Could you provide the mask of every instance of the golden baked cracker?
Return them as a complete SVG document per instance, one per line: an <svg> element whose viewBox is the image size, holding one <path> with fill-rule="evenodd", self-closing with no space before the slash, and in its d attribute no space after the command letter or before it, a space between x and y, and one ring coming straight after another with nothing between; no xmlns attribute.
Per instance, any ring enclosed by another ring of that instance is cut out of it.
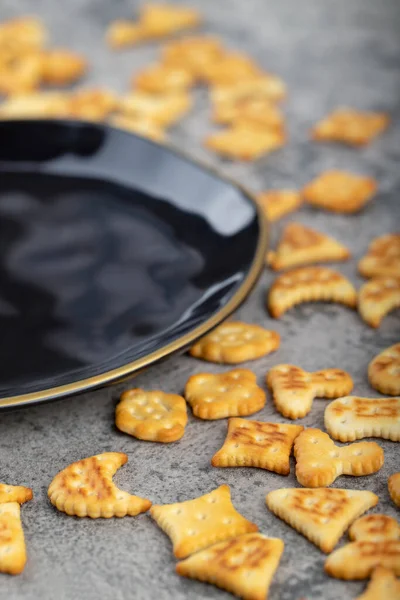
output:
<svg viewBox="0 0 400 600"><path fill-rule="evenodd" d="M209 85L228 86L236 85L237 81L246 81L246 79L252 79L261 77L263 73L253 59L242 53L236 52L225 52L216 60L205 65L202 74L203 78Z"/></svg>
<svg viewBox="0 0 400 600"><path fill-rule="evenodd" d="M351 255L348 249L342 244L336 241L334 238L298 223L289 223L284 230L280 241L276 250L269 255L268 260L268 264L275 270L281 270L301 265L312 264L322 262L331 262L348 260Z"/></svg>
<svg viewBox="0 0 400 600"><path fill-rule="evenodd" d="M213 420L229 417L250 415L264 408L266 397L265 393L257 384L257 379L254 373L246 369L234 369L227 372L217 374L201 373L191 376L188 380L185 387L185 398L190 405L195 416L202 419Z"/></svg>
<svg viewBox="0 0 400 600"><path fill-rule="evenodd" d="M258 527L238 513L232 504L229 486L225 484L204 495L192 500L164 505L153 505L149 512L158 525L170 538L173 544L173 550L176 558L185 558L190 555L221 541L230 539L243 534L258 531Z"/></svg>
<svg viewBox="0 0 400 600"><path fill-rule="evenodd" d="M353 396L348 396L335 400L326 407L324 419L325 428L332 437L342 442L346 442L367 437L378 437L395 441L400 441L400 398L369 398Z"/></svg>
<svg viewBox="0 0 400 600"><path fill-rule="evenodd" d="M187 91L194 83L194 77L191 72L184 68L171 65L155 64L147 67L133 76L131 83L133 89L152 94L164 94L182 92Z"/></svg>
<svg viewBox="0 0 400 600"><path fill-rule="evenodd" d="M109 90L101 88L89 88L77 90L68 97L67 108L68 116L74 118L92 120L96 121L105 119L116 107L118 102L115 94Z"/></svg>
<svg viewBox="0 0 400 600"><path fill-rule="evenodd" d="M140 23L136 23L128 20L115 20L110 23L106 32L106 41L109 47L114 50L119 50L136 44L146 40L146 32Z"/></svg>
<svg viewBox="0 0 400 600"><path fill-rule="evenodd" d="M362 442L343 447L336 446L327 434L316 428L307 428L295 439L294 452L296 460L296 476L299 483L305 487L325 487L330 485L341 475L362 476L377 472L382 467L384 460L384 453L381 447L375 442Z"/></svg>
<svg viewBox="0 0 400 600"><path fill-rule="evenodd" d="M337 302L353 308L357 305L357 293L354 287L348 279L338 272L326 267L317 266L299 268L289 271L277 277L274 282L269 291L268 298L268 307L271 315L275 318L279 318L288 310L299 303L320 301L329 302Z"/></svg>
<svg viewBox="0 0 400 600"><path fill-rule="evenodd" d="M240 60L237 63L237 68L247 72L236 78L235 77L225 80L223 76L221 81L213 82L214 84L210 92L210 98L213 105L215 106L222 103L239 101L239 99L252 97L265 98L276 103L286 97L286 87L283 81L278 77L269 73L261 72L254 69L254 63L247 63ZM231 60L231 69L235 61ZM242 67L238 66L242 61Z"/></svg>
<svg viewBox="0 0 400 600"><path fill-rule="evenodd" d="M368 378L371 385L373 387L381 393L389 395L400 395L400 342L384 350L379 354L369 363L368 370Z"/></svg>
<svg viewBox="0 0 400 600"><path fill-rule="evenodd" d="M88 62L84 57L76 53L66 49L54 49L43 52L41 59L42 79L44 83L54 85L66 85L74 82L81 78L86 72L88 68Z"/></svg>
<svg viewBox="0 0 400 600"><path fill-rule="evenodd" d="M393 310L400 307L400 276L398 277L383 277L371 279L362 286L359 291L358 302L358 310L360 315L365 322L372 327L378 328L386 315Z"/></svg>
<svg viewBox="0 0 400 600"><path fill-rule="evenodd" d="M19 54L23 52L39 50L44 47L47 40L47 32L45 26L39 18L31 16L25 16L8 20L0 23L0 53L7 50L11 47Z"/></svg>
<svg viewBox="0 0 400 600"><path fill-rule="evenodd" d="M358 269L361 275L368 278L378 276L399 276L400 272L400 234L393 233L383 235L374 239L369 245L367 253L358 263Z"/></svg>
<svg viewBox="0 0 400 600"><path fill-rule="evenodd" d="M389 123L389 118L387 114L383 113L360 111L345 107L342 107L335 110L315 125L312 131L312 139L319 141L334 141L356 146L362 146L367 144L374 138L386 129Z"/></svg>
<svg viewBox="0 0 400 600"><path fill-rule="evenodd" d="M368 491L362 491L327 488L316 488L312 489L304 488L283 488L269 493L266 497L266 502L269 509L326 553L330 553L352 521L378 503L378 496Z"/></svg>
<svg viewBox="0 0 400 600"><path fill-rule="evenodd" d="M357 597L355 600L400 600L400 582L392 571L378 565L371 573L371 579L363 594Z"/></svg>
<svg viewBox="0 0 400 600"><path fill-rule="evenodd" d="M396 520L384 515L374 514L366 516L355 522L349 532L350 539L355 540L336 550L328 557L325 563L325 570L330 576L342 579L363 579L368 578L376 567L380 566L392 570L396 575L400 575L400 528Z"/></svg>
<svg viewBox="0 0 400 600"><path fill-rule="evenodd" d="M4 483L0 483L0 503L16 502L22 504L32 499L33 495L32 489L27 487L10 485Z"/></svg>
<svg viewBox="0 0 400 600"><path fill-rule="evenodd" d="M204 550L177 564L176 571L179 575L210 583L228 591L245 600L265 600L274 574L278 567L280 559L284 549L284 542L277 538L269 538L259 533L248 533L232 540L221 542Z"/></svg>
<svg viewBox="0 0 400 600"><path fill-rule="evenodd" d="M294 365L286 364L280 364L273 367L266 376L266 382L273 395L273 400L276 408L284 417L293 419L302 418L310 412L315 397L336 398L350 393L353 387L353 381L348 373L339 369L326 369L315 372L308 372Z"/></svg>
<svg viewBox="0 0 400 600"><path fill-rule="evenodd" d="M258 193L256 199L261 206L265 214L266 218L270 221L275 221L292 212L301 206L303 200L301 194L294 190L270 190Z"/></svg>
<svg viewBox="0 0 400 600"><path fill-rule="evenodd" d="M290 474L290 466L289 459L295 438L304 430L303 426L254 421L238 418L230 418L228 426L228 433L223 445L213 457L211 463L215 467L256 467L286 475Z"/></svg>
<svg viewBox="0 0 400 600"><path fill-rule="evenodd" d="M18 502L8 502L0 505L0 572L16 575L22 572L26 563L26 549L20 514L20 506Z"/></svg>
<svg viewBox="0 0 400 600"><path fill-rule="evenodd" d="M164 128L172 125L184 116L190 108L192 103L190 95L186 92L180 92L182 91L165 94L150 94L143 92L132 92L120 99L119 104L119 108L123 113L135 117L153 121Z"/></svg>
<svg viewBox="0 0 400 600"><path fill-rule="evenodd" d="M284 130L284 118L280 109L269 99L264 96L257 97L253 95L230 99L215 104L213 108L212 119L215 123L224 124L236 123L245 124L280 130Z"/></svg>
<svg viewBox="0 0 400 600"><path fill-rule="evenodd" d="M42 70L41 66L42 62L40 58L37 54L28 54L20 57L5 67L0 69L0 95L10 95L27 93L37 90L42 80Z"/></svg>
<svg viewBox="0 0 400 600"><path fill-rule="evenodd" d="M234 123L229 127L208 136L205 140L205 147L217 153L230 159L248 161L255 160L266 154L278 149L284 145L286 141L286 136L284 132L279 130L260 128L257 124L243 123Z"/></svg>
<svg viewBox="0 0 400 600"><path fill-rule="evenodd" d="M132 116L124 114L116 114L111 116L109 120L110 124L116 127L132 133L137 134L150 139L155 142L161 143L165 142L166 138L165 130L162 127L152 120L143 118L138 116Z"/></svg>
<svg viewBox="0 0 400 600"><path fill-rule="evenodd" d="M359 212L372 197L375 193L377 189L377 183L375 179L371 177L357 175L346 171L334 170L327 170L321 174L305 186L302 191L304 200L315 207L338 213L352 213Z"/></svg>
<svg viewBox="0 0 400 600"><path fill-rule="evenodd" d="M388 487L390 496L394 503L399 507L400 507L400 472L396 473L395 473L389 477L388 482Z"/></svg>
<svg viewBox="0 0 400 600"><path fill-rule="evenodd" d="M65 94L58 92L32 92L30 93L13 95L7 98L4 102L0 104L0 119L47 118L57 118L66 117L68 112L68 98Z"/></svg>
<svg viewBox="0 0 400 600"><path fill-rule="evenodd" d="M102 518L133 516L150 509L151 503L148 499L141 498L120 490L113 483L112 478L116 471L129 460L127 455L119 452L108 452L83 459L72 464L65 468L56 475L50 484L48 491L50 502L61 512L80 517Z"/></svg>
<svg viewBox="0 0 400 600"><path fill-rule="evenodd" d="M186 29L195 28L201 24L202 18L198 11L192 8L185 6L170 4L147 3L142 6L139 17L139 23L143 29L147 39L153 39L168 36Z"/></svg>
<svg viewBox="0 0 400 600"><path fill-rule="evenodd" d="M211 36L202 36L192 37L193 36L170 41L162 50L162 62L168 65L172 65L183 68L193 74L196 79L201 79L205 70L207 70L208 66L221 58L223 54L223 48L219 39Z"/></svg>
<svg viewBox="0 0 400 600"><path fill-rule="evenodd" d="M116 408L116 425L118 429L139 439L160 442L172 442L178 440L183 436L187 420L186 404L184 398L175 394L167 394L161 391L155 391L147 392L138 388L125 391L122 395L119 403Z"/></svg>
<svg viewBox="0 0 400 600"><path fill-rule="evenodd" d="M212 362L221 363L234 364L256 359L266 355L274 351L279 347L280 341L280 337L278 333L266 329L258 325L245 323L240 321L226 321L203 337L192 346L189 352L191 356Z"/></svg>

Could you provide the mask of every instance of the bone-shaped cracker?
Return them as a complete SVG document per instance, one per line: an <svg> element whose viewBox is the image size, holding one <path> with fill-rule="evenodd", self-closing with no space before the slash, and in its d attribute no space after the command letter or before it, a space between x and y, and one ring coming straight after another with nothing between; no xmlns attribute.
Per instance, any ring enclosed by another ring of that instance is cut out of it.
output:
<svg viewBox="0 0 400 600"><path fill-rule="evenodd" d="M325 428L332 437L342 442L347 442L368 437L378 437L395 441L400 441L400 398L368 398L353 396L348 396L335 400L326 407L324 416Z"/></svg>
<svg viewBox="0 0 400 600"><path fill-rule="evenodd" d="M354 541L333 552L327 559L325 563L325 571L333 577L344 579L366 579L378 565L394 571L396 575L400 575L400 526L396 520L386 515L374 514L365 516L355 521L349 531L349 538Z"/></svg>
<svg viewBox="0 0 400 600"><path fill-rule="evenodd" d="M33 496L32 489L26 487L9 485L4 483L0 483L0 503L15 502L22 504L32 499Z"/></svg>
<svg viewBox="0 0 400 600"><path fill-rule="evenodd" d="M370 280L361 287L359 291L358 304L358 311L363 320L372 327L377 328L379 327L384 317L390 312L396 308L400 307L400 276L398 277L388 277L374 278Z"/></svg>
<svg viewBox="0 0 400 600"><path fill-rule="evenodd" d="M376 356L370 363L368 367L368 378L370 383L375 389L384 394L393 395L400 395L400 342L386 349Z"/></svg>
<svg viewBox="0 0 400 600"><path fill-rule="evenodd" d="M367 253L358 263L358 269L361 275L368 278L373 277L384 277L399 276L400 270L400 233L394 233L385 235L375 238L370 244Z"/></svg>
<svg viewBox="0 0 400 600"><path fill-rule="evenodd" d="M301 195L298 191L286 189L280 190L270 190L259 193L256 197L256 199L262 208L268 221L275 221L296 210L302 204L303 200Z"/></svg>
<svg viewBox="0 0 400 600"><path fill-rule="evenodd" d="M274 366L268 373L266 379L267 385L272 391L275 407L284 417L293 419L302 418L310 412L314 397L336 398L349 393L353 387L353 382L349 374L339 369L326 369L315 372L308 372L294 365L286 364Z"/></svg>
<svg viewBox="0 0 400 600"><path fill-rule="evenodd" d="M117 488L111 479L118 468L128 461L127 455L119 452L105 452L73 463L58 473L52 481L48 489L48 496L52 504L59 510L68 514L83 517L99 518L122 517L129 515L133 516L146 511L150 508L151 504L149 500L132 495Z"/></svg>
<svg viewBox="0 0 400 600"><path fill-rule="evenodd" d="M395 504L399 507L400 507L400 472L396 473L395 473L389 477L388 482L388 488L391 498Z"/></svg>
<svg viewBox="0 0 400 600"><path fill-rule="evenodd" d="M378 565L372 572L370 581L364 593L357 597L355 600L399 600L400 596L400 582L392 571Z"/></svg>
<svg viewBox="0 0 400 600"><path fill-rule="evenodd" d="M298 481L302 486L312 488L329 486L341 475L350 475L357 476L368 475L377 471L382 467L384 460L384 453L381 447L375 442L362 442L343 447L336 446L327 434L316 428L307 428L297 437L294 444L294 453L296 460L296 476Z"/></svg>
<svg viewBox="0 0 400 600"><path fill-rule="evenodd" d="M20 505L17 501L0 504L0 572L16 575L23 571L26 561L26 549L20 514Z"/></svg>
<svg viewBox="0 0 400 600"><path fill-rule="evenodd" d="M268 302L269 311L274 318L278 318L289 309L298 304L305 302L317 301L338 302L353 308L357 305L357 294L355 289L351 282L338 272L326 267L316 267L305 267L292 270L285 273L277 277L269 291Z"/></svg>
<svg viewBox="0 0 400 600"><path fill-rule="evenodd" d="M319 141L334 141L356 146L366 145L374 138L387 128L389 121L388 114L376 112L361 111L346 107L339 107L333 111L315 125L312 131L312 139Z"/></svg>
<svg viewBox="0 0 400 600"><path fill-rule="evenodd" d="M318 208L340 213L354 213L360 211L376 192L377 184L373 178L357 175L345 171L333 170L322 173L303 188L303 196L306 202Z"/></svg>

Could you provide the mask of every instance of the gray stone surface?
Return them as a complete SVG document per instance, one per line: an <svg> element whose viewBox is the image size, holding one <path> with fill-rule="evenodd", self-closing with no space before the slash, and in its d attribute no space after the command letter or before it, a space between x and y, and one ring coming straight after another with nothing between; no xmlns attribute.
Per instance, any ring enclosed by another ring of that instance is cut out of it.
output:
<svg viewBox="0 0 400 600"><path fill-rule="evenodd" d="M185 437L178 443L166 446L138 441L117 431L113 425L114 408L120 392L131 384L127 383L75 398L7 414L0 413L0 480L32 486L36 497L22 511L29 557L25 572L19 577L0 576L0 598L54 600L186 599L229 598L228 594L207 585L177 577L169 540L146 515L130 518L94 521L69 517L56 511L47 500L46 489L53 476L66 465L85 456L110 450L125 451L130 461L114 479L123 488L161 503L193 498L225 482L231 485L233 502L243 514L256 522L264 533L285 539L285 552L271 589L270 600L333 600L357 597L365 583L336 581L323 575L324 554L268 511L263 500L267 491L297 484L293 473L287 478L258 469L212 469L209 460L225 439L226 421L202 422L190 416ZM210 128L205 92L196 92L196 109L171 135L174 142L197 157L214 164L253 190L283 185L300 186L326 167L346 168L378 176L380 189L375 201L359 216L335 216L303 208L295 219L332 234L350 246L355 259L339 269L359 285L355 264L372 237L399 228L400 158L399 134L400 62L400 4L395 0L339 0L335 2L276 0L199 0L191 2L206 14L206 30L220 35L229 46L250 52L267 69L284 77L291 91L286 107L291 142L281 151L250 166L219 161L202 149L199 141ZM355 379L355 394L375 396L367 382L366 369L371 357L400 338L399 313L388 316L377 332L362 323L356 313L338 305L305 305L289 312L278 322L271 321L264 308L265 292L273 277L265 272L250 299L238 312L238 317L276 329L283 337L279 352L248 365L257 372L261 386L268 368L279 362L290 362L311 370L327 367L346 367ZM42 15L51 30L54 42L85 52L94 66L89 82L109 85L119 91L126 90L130 74L157 57L158 45L149 45L118 54L107 52L101 38L109 19L130 16L132 8L125 0L71 0L64 4L50 0L1 0L0 17L33 12ZM339 146L310 144L306 136L311 124L334 106L346 103L360 108L389 110L395 123L387 133L365 150L354 150ZM134 385L181 393L188 375L205 370L220 373L223 369L181 355L151 368L133 380ZM400 469L399 446L382 440L386 463L379 473L363 478L341 477L333 487L369 489L381 496L376 510L397 516L387 491L387 476ZM303 425L322 427L325 401L317 400L310 415L300 421ZM270 399L257 417L262 420L284 421L274 410ZM274 240L287 219L272 230Z"/></svg>

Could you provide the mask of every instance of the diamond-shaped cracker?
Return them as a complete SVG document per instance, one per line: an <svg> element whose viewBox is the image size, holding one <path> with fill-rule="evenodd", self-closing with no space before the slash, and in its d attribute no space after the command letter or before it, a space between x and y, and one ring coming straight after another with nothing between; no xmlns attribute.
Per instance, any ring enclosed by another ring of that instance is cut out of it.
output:
<svg viewBox="0 0 400 600"><path fill-rule="evenodd" d="M238 123L234 123L226 129L210 135L205 139L205 146L216 153L231 159L247 161L255 160L283 146L286 140L284 132L272 129L265 129L256 125Z"/></svg>
<svg viewBox="0 0 400 600"><path fill-rule="evenodd" d="M255 421L238 418L229 419L227 438L222 447L213 457L211 462L214 467L257 467L276 472L283 475L289 474L290 470L289 459L295 438L303 431L303 426Z"/></svg>
<svg viewBox="0 0 400 600"><path fill-rule="evenodd" d="M400 270L400 233L392 233L383 235L374 239L369 245L367 253L358 263L358 269L361 275L368 278L372 277L389 276L399 276Z"/></svg>
<svg viewBox="0 0 400 600"><path fill-rule="evenodd" d="M116 408L116 425L118 429L133 436L143 440L162 442L172 442L178 440L183 436L187 420L186 404L184 398L175 394L167 394L161 391L146 391L138 388L125 391L121 396L121 400Z"/></svg>
<svg viewBox="0 0 400 600"><path fill-rule="evenodd" d="M202 419L212 420L229 417L250 415L264 408L266 397L265 393L257 384L257 377L252 371L245 369L235 369L219 374L200 373L190 377L185 386L185 398L192 408L194 415Z"/></svg>
<svg viewBox="0 0 400 600"><path fill-rule="evenodd" d="M178 558L184 558L218 542L230 539L242 534L258 531L258 527L253 523L247 520L236 511L231 501L230 489L228 485L223 485L210 492L195 499L167 505L153 505L149 512L158 525L170 538L173 544L174 555Z"/></svg>
<svg viewBox="0 0 400 600"><path fill-rule="evenodd" d="M330 170L324 172L317 177L303 188L302 192L305 201L318 208L340 213L354 213L360 211L376 192L377 188L376 180L370 177L356 175L346 171Z"/></svg>
<svg viewBox="0 0 400 600"><path fill-rule="evenodd" d="M351 255L349 250L343 245L331 237L299 223L290 223L285 228L276 251L268 253L268 264L275 270L281 270L301 265L325 262L346 261Z"/></svg>
<svg viewBox="0 0 400 600"><path fill-rule="evenodd" d="M188 93L182 92L155 95L141 92L132 92L119 100L119 108L122 112L135 117L153 121L163 127L170 126L183 117L190 108L191 104L191 99Z"/></svg>
<svg viewBox="0 0 400 600"><path fill-rule="evenodd" d="M256 197L256 199L261 206L265 214L266 218L270 221L275 221L296 210L302 204L303 200L299 192L292 190L269 190L259 193Z"/></svg>
<svg viewBox="0 0 400 600"><path fill-rule="evenodd" d="M338 272L326 267L319 267L315 266L298 268L287 272L277 277L269 290L268 299L268 307L272 317L278 318L295 305L305 302L314 302L318 301L331 302L337 302L353 308L357 305L357 293L351 282Z"/></svg>
<svg viewBox="0 0 400 600"><path fill-rule="evenodd" d="M395 504L399 507L400 507L400 472L396 473L395 473L389 477L388 482L388 488L391 498Z"/></svg>
<svg viewBox="0 0 400 600"><path fill-rule="evenodd" d="M192 73L184 68L172 65L155 64L147 67L133 77L132 82L132 88L144 92L152 94L160 94L165 95L169 93L186 92L194 83L194 77Z"/></svg>
<svg viewBox="0 0 400 600"><path fill-rule="evenodd" d="M127 455L119 452L108 452L80 460L70 465L58 473L52 481L48 489L48 496L51 502L57 509L70 515L95 518L123 517L127 515L133 516L146 511L150 508L151 504L149 500L132 495L117 488L111 479L118 468L128 461Z"/></svg>
<svg viewBox="0 0 400 600"><path fill-rule="evenodd" d="M155 142L162 143L166 140L165 131L162 127L152 120L137 116L132 116L124 114L115 114L110 117L109 121L113 126L142 136L150 139Z"/></svg>
<svg viewBox="0 0 400 600"><path fill-rule="evenodd" d="M315 125L312 131L312 136L314 140L323 141L334 141L356 146L366 145L374 138L387 128L389 121L389 116L383 113L360 111L346 107L342 107L337 109Z"/></svg>
<svg viewBox="0 0 400 600"><path fill-rule="evenodd" d="M386 515L374 514L363 517L354 522L349 531L349 537L354 541L334 551L327 559L325 563L325 571L333 577L344 579L364 579L370 576L374 569L379 566L393 570L396 575L400 575L400 526L396 520Z"/></svg>
<svg viewBox="0 0 400 600"><path fill-rule="evenodd" d="M344 532L353 520L378 503L378 496L368 491L361 491L326 488L287 488L273 491L266 495L266 502L269 509L326 553L331 552Z"/></svg>
<svg viewBox="0 0 400 600"><path fill-rule="evenodd" d="M294 446L294 453L296 460L296 476L299 483L305 487L323 487L331 485L339 475L362 476L377 472L382 467L384 460L384 453L381 447L375 442L361 442L342 447L336 446L329 435L316 428L307 428L296 438Z"/></svg>
<svg viewBox="0 0 400 600"><path fill-rule="evenodd" d="M400 277L383 277L371 279L362 286L359 291L358 302L358 310L360 315L365 322L372 327L378 328L386 315L393 310L400 307Z"/></svg>
<svg viewBox="0 0 400 600"><path fill-rule="evenodd" d="M346 442L367 437L379 437L393 441L400 441L400 398L369 398L353 396L347 396L333 401L326 407L324 418L325 426L330 436L342 442Z"/></svg>
<svg viewBox="0 0 400 600"><path fill-rule="evenodd" d="M26 487L9 485L4 483L0 483L0 503L16 502L22 504L32 499L33 496L32 489Z"/></svg>
<svg viewBox="0 0 400 600"><path fill-rule="evenodd" d="M326 369L315 372L308 372L294 365L286 364L281 364L273 367L267 374L266 381L268 386L272 391L275 407L284 417L293 419L302 418L310 412L314 397L335 398L349 394L353 387L353 381L348 373L340 369Z"/></svg>
<svg viewBox="0 0 400 600"><path fill-rule="evenodd" d="M371 385L373 387L381 393L391 395L400 395L400 342L384 350L371 361L368 367L368 378Z"/></svg>
<svg viewBox="0 0 400 600"><path fill-rule="evenodd" d="M23 571L26 561L26 549L20 514L20 506L18 502L8 502L0 505L0 572L16 575Z"/></svg>
<svg viewBox="0 0 400 600"><path fill-rule="evenodd" d="M195 37L187 37L171 41L162 48L162 63L169 65L173 65L181 67L189 71L197 78L201 79L205 70L207 70L210 64L215 63L223 56L223 50L221 42L217 38L210 36L199 36Z"/></svg>
<svg viewBox="0 0 400 600"><path fill-rule="evenodd" d="M234 364L256 359L266 355L276 350L279 346L280 342L280 338L279 334L275 332L254 324L249 324L239 321L226 321L216 328L210 333L203 337L190 348L190 355L210 362Z"/></svg>
<svg viewBox="0 0 400 600"><path fill-rule="evenodd" d="M357 597L355 600L400 600L400 580L398 580L392 571L383 567L379 566L372 571L371 579L364 593Z"/></svg>
<svg viewBox="0 0 400 600"><path fill-rule="evenodd" d="M284 547L283 541L277 538L269 538L259 533L249 533L228 541L221 542L204 550L177 564L176 570L179 575L206 582L211 583L236 595L245 600L265 600L274 574L277 569Z"/></svg>

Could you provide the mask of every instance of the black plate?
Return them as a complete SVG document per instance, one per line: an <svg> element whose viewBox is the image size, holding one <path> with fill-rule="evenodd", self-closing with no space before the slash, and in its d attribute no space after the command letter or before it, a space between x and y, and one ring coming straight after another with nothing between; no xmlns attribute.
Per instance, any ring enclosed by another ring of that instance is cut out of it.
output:
<svg viewBox="0 0 400 600"><path fill-rule="evenodd" d="M243 301L261 271L266 243L265 227L255 205L242 189L173 151L144 139L103 125L60 121L0 122L0 406L19 405L58 397L119 379L178 349L183 348L222 320Z"/></svg>

